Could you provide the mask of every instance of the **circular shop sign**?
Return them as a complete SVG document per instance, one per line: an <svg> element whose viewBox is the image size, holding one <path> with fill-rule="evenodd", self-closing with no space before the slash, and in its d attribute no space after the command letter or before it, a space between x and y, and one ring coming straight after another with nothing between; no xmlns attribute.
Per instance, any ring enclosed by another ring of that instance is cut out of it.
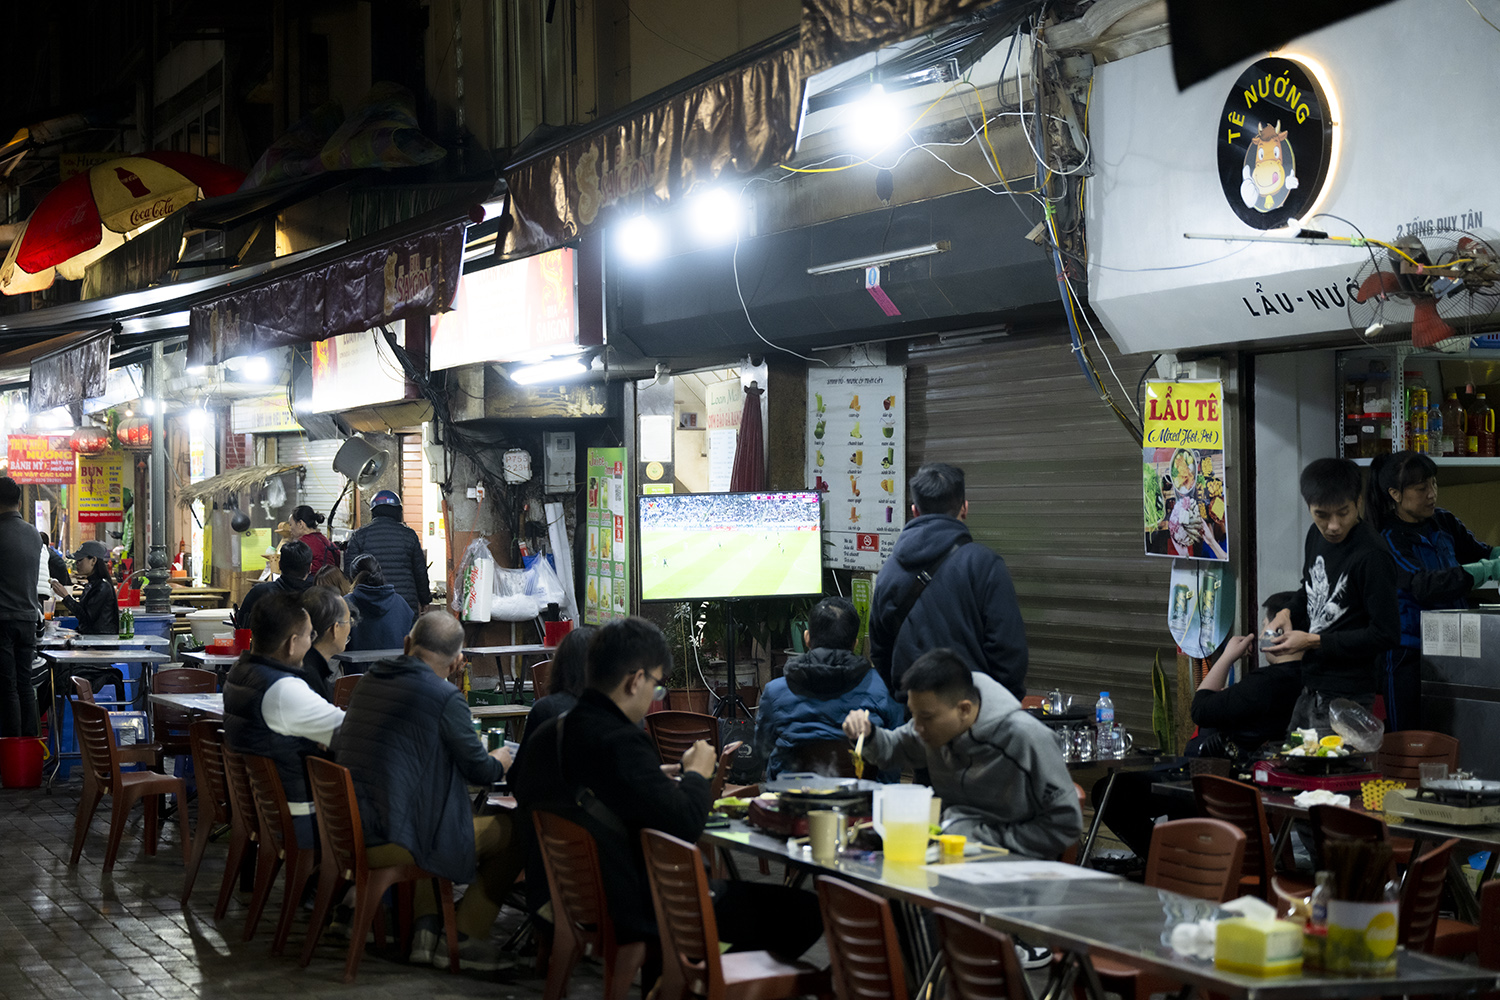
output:
<svg viewBox="0 0 1500 1000"><path fill-rule="evenodd" d="M1217 140L1219 177L1226 199L1237 216L1250 227L1263 230L1283 227L1291 218L1301 218L1307 207L1313 204L1327 178L1331 161L1333 128L1324 91L1306 67L1288 58L1265 58L1249 66L1234 84L1223 107Z"/></svg>

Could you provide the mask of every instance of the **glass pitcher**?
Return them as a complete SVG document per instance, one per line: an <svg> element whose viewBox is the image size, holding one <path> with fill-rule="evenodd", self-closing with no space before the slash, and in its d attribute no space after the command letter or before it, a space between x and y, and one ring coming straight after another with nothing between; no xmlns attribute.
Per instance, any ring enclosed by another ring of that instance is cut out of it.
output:
<svg viewBox="0 0 1500 1000"><path fill-rule="evenodd" d="M873 792L873 825L884 841L884 861L897 864L921 864L925 862L933 789L919 785L892 784L883 786Z"/></svg>

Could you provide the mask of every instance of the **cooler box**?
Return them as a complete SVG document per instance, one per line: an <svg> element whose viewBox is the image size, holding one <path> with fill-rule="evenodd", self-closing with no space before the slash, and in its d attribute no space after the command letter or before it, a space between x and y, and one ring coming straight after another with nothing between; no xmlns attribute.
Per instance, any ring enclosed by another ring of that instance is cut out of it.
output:
<svg viewBox="0 0 1500 1000"><path fill-rule="evenodd" d="M135 617L135 631L137 635L154 635L170 640L172 636L172 632L175 616L168 614L143 614L137 613Z"/></svg>

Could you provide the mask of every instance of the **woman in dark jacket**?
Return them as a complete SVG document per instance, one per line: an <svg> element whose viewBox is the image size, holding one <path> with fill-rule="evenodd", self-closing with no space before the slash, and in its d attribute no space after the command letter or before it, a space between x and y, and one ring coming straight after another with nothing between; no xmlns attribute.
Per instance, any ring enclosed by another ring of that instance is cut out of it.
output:
<svg viewBox="0 0 1500 1000"><path fill-rule="evenodd" d="M1459 518L1437 506L1437 467L1430 457L1409 450L1375 457L1370 468L1366 496L1366 515L1387 544L1396 565L1401 644L1385 655L1383 687L1388 732L1421 727L1421 611L1468 608L1470 590L1490 580L1500 580L1500 563L1490 545L1476 539Z"/></svg>
<svg viewBox="0 0 1500 1000"><path fill-rule="evenodd" d="M86 540L74 554L76 576L87 580L82 596L76 599L55 580L51 581L52 589L69 611L78 618L78 630L81 634L119 636L119 612L117 598L109 572L109 552L101 542Z"/></svg>
<svg viewBox="0 0 1500 1000"><path fill-rule="evenodd" d="M313 586L302 594L302 605L309 615L313 630L313 642L303 660L303 675L309 687L332 704L334 672L330 660L345 649L351 631L353 612L343 598L335 591L325 587Z"/></svg>
<svg viewBox="0 0 1500 1000"><path fill-rule="evenodd" d="M339 550L318 528L327 518L306 504L295 508L288 522L291 540L301 541L308 546L312 554L312 561L307 577L312 580L325 567L338 567L341 563Z"/></svg>
<svg viewBox="0 0 1500 1000"><path fill-rule="evenodd" d="M350 567L355 574L355 586L346 599L358 618L349 637L347 649L351 651L401 648L415 620L415 615L410 605L385 580L379 562L372 556L362 555Z"/></svg>
<svg viewBox="0 0 1500 1000"><path fill-rule="evenodd" d="M534 732L546 722L572 709L586 686L586 664L588 643L597 630L591 626L582 626L572 630L558 646L551 661L548 688L544 696L538 697L528 715L522 739L524 744L525 733Z"/></svg>

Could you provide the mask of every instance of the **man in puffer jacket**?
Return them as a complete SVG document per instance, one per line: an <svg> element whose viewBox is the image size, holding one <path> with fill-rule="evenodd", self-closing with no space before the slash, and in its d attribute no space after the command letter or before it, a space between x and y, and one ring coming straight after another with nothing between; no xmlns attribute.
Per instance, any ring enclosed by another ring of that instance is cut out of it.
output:
<svg viewBox="0 0 1500 1000"><path fill-rule="evenodd" d="M864 756L881 768L928 768L934 793L943 800L942 831L958 834L1032 858L1055 859L1080 835L1082 819L1077 794L1062 755L1048 727L1022 709L1015 696L985 673L976 672L952 649L936 649L916 659L902 679L912 720L894 730L873 726L867 711L851 711L842 728L851 741L865 733Z"/></svg>
<svg viewBox="0 0 1500 1000"><path fill-rule="evenodd" d="M392 490L380 490L371 500L371 521L352 535L345 549L344 564L353 572L356 558L365 554L373 555L382 567L385 579L417 614L432 600L427 569L427 558L417 534L403 523L401 498Z"/></svg>
<svg viewBox="0 0 1500 1000"><path fill-rule="evenodd" d="M798 746L820 741L843 741L842 723L851 710L864 709L874 713L886 729L900 726L905 712L867 661L852 651L859 633L859 615L851 601L842 597L829 597L812 609L804 639L810 651L786 663L783 676L768 683L757 708L755 738L758 755L767 762L767 778L774 778L783 771L798 771Z"/></svg>

